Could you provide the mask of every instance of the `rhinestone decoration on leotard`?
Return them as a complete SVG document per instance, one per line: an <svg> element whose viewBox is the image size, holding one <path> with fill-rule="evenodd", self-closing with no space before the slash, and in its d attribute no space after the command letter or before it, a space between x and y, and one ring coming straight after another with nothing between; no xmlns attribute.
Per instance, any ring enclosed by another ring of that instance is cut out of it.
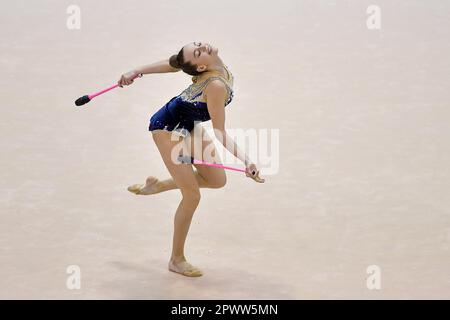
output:
<svg viewBox="0 0 450 320"><path fill-rule="evenodd" d="M233 87L234 78L231 72L226 68L227 72L230 76L229 80L226 79L216 71L207 72L207 74L216 74L216 76L211 76L202 81L200 80L203 75L196 76L192 77L193 83L180 94L181 100L192 103L198 102L202 102L201 98L203 90L207 85L210 82L217 79L222 81L226 85L228 94L227 105L232 99L233 95L233 91L232 87Z"/></svg>

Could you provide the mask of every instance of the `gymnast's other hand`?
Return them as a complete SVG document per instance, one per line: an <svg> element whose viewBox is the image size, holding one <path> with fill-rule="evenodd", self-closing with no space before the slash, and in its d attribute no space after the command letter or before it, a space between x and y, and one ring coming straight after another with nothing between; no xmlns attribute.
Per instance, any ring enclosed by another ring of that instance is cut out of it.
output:
<svg viewBox="0 0 450 320"><path fill-rule="evenodd" d="M135 71L131 71L122 75L118 82L118 84L121 88L122 87L125 85L131 85L136 77L139 76L139 73Z"/></svg>
<svg viewBox="0 0 450 320"><path fill-rule="evenodd" d="M265 181L265 179L260 178L259 175L259 171L254 163L249 163L246 167L246 176L251 178L257 182L260 183L264 183Z"/></svg>

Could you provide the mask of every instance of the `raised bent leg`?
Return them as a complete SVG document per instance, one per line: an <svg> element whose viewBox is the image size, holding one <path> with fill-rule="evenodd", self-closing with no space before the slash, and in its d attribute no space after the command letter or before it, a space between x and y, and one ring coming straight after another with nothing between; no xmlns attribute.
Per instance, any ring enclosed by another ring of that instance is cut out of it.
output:
<svg viewBox="0 0 450 320"><path fill-rule="evenodd" d="M213 142L204 128L201 126L198 128L201 135L194 135L194 129L191 133L190 137L186 138L184 142L189 149L192 156L197 159L202 159L207 162L214 163L220 163L221 161ZM193 172L199 188L220 188L226 185L226 177L225 170L220 168L215 168L202 165L194 165L197 170ZM145 185L139 184L132 185L127 189L131 192L141 195L145 195L154 194L178 188L178 187L173 178L162 180L157 179L156 177L151 176L147 178ZM202 146L200 148L196 146Z"/></svg>

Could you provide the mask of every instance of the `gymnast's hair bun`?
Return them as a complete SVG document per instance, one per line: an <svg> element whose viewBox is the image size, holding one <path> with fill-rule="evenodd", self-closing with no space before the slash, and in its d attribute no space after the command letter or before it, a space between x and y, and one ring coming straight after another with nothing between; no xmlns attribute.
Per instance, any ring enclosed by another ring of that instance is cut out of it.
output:
<svg viewBox="0 0 450 320"><path fill-rule="evenodd" d="M169 60L169 63L172 67L180 69L181 68L179 64L177 59L178 55L172 55Z"/></svg>

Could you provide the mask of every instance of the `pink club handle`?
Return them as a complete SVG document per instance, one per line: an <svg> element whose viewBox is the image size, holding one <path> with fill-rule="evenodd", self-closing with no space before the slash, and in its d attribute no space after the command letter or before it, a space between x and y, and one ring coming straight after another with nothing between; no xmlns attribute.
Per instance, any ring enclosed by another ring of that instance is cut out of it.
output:
<svg viewBox="0 0 450 320"><path fill-rule="evenodd" d="M115 85L108 88L93 94L89 95L89 98L90 100L96 97L97 96L102 94L115 88L119 86L118 84Z"/></svg>
<svg viewBox="0 0 450 320"><path fill-rule="evenodd" d="M96 97L97 96L107 92L118 87L120 85L118 84L117 84L110 87L96 93L89 95L89 98L90 100ZM142 77L142 73L140 73L131 79L133 80L137 78L138 77Z"/></svg>
<svg viewBox="0 0 450 320"><path fill-rule="evenodd" d="M194 159L193 162L193 164L200 164L207 165L213 167L227 169L242 172L246 172L246 170L236 168L222 165L220 164L209 163Z"/></svg>

